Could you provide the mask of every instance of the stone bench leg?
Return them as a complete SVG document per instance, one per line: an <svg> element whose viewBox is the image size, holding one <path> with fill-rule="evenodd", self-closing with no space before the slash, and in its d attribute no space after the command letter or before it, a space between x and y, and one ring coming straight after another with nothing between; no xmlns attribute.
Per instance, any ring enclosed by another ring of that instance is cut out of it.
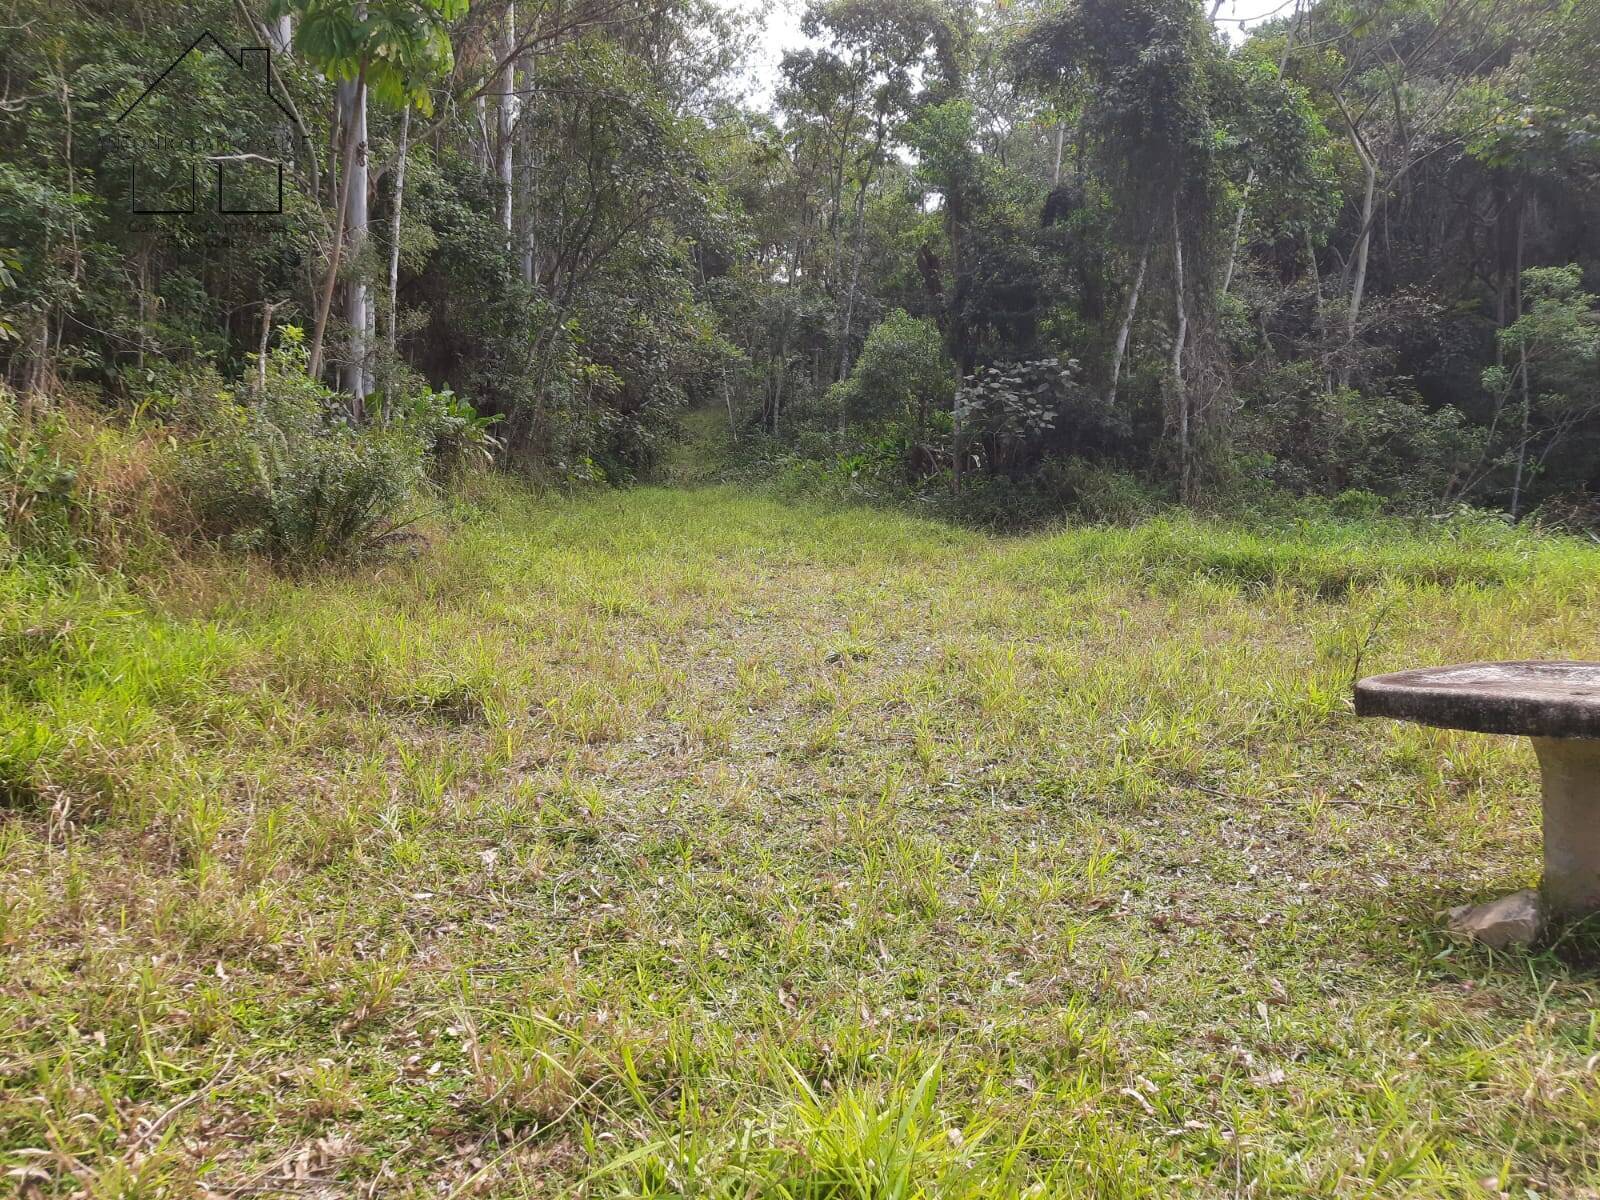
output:
<svg viewBox="0 0 1600 1200"><path fill-rule="evenodd" d="M1600 740L1580 739L1531 738L1542 772L1543 808L1544 875L1541 889L1548 909L1553 916L1571 918L1600 914Z"/></svg>

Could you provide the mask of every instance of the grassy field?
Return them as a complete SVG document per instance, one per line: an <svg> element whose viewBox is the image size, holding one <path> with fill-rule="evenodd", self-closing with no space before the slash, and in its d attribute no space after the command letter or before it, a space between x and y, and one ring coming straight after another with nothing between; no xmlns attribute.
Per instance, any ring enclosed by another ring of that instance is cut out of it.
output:
<svg viewBox="0 0 1600 1200"><path fill-rule="evenodd" d="M1476 525L1416 536L1397 529L1306 526L1268 537L1186 520L1000 540L888 513L824 510L705 486L539 501L493 492L405 559L299 583L235 564L192 567L141 593L10 569L0 587L0 1160L21 1195L947 1197L1600 1195L1600 978L1574 937L1532 954L1497 955L1445 939L1438 910L1534 882L1539 862L1535 764L1525 743L1353 719L1348 700L1355 673L1484 657L1599 656L1600 550Z"/></svg>

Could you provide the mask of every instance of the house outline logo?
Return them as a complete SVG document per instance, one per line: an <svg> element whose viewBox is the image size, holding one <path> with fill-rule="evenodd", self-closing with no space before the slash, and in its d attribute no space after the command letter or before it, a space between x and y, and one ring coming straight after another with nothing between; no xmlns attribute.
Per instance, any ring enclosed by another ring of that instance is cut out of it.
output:
<svg viewBox="0 0 1600 1200"><path fill-rule="evenodd" d="M214 173L214 212L226 216L264 216L283 214L284 165L281 159L248 152L206 154ZM112 126L121 126L122 122L154 96L177 85L168 79L191 54L204 53L208 41L240 74L244 90L251 91L258 83L260 92L291 123L294 116L274 90L270 48L264 46L242 47L235 53L207 29L183 49L115 119ZM229 207L226 187L230 170L241 170L247 164L265 166L276 173L274 197L270 207ZM191 158L188 169L187 207L141 207L139 187L141 156L137 151L129 151L127 180L130 214L137 216L195 215L200 211L199 165ZM253 66L260 63L258 76ZM145 175L154 173L147 167Z"/></svg>

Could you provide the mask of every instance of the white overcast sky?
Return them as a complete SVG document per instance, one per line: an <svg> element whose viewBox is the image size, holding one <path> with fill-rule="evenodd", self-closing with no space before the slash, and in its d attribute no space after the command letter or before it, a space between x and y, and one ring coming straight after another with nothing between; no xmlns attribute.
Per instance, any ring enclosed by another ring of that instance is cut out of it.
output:
<svg viewBox="0 0 1600 1200"><path fill-rule="evenodd" d="M746 12L756 14L757 45L750 71L751 100L759 103L771 101L778 64L784 51L805 46L806 40L800 31L800 17L805 0L734 0L734 6ZM1287 10L1292 4L1283 0L1225 0L1217 19L1219 25L1231 38L1258 21Z"/></svg>

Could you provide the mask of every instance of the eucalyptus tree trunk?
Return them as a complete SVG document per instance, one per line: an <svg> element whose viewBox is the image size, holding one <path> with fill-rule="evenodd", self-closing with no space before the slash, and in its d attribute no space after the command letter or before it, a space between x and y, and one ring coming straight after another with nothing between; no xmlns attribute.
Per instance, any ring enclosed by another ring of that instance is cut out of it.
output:
<svg viewBox="0 0 1600 1200"><path fill-rule="evenodd" d="M1366 178L1361 220L1363 231L1357 243L1354 270L1346 319L1346 340L1347 352L1353 352L1359 326L1359 320L1368 270L1376 189L1376 163L1368 156L1364 163ZM1349 387L1353 366L1347 358L1340 371L1340 387Z"/></svg>
<svg viewBox="0 0 1600 1200"><path fill-rule="evenodd" d="M273 55L287 56L291 49L293 37L293 18L291 14L284 13L266 25L266 31Z"/></svg>
<svg viewBox="0 0 1600 1200"><path fill-rule="evenodd" d="M282 135L282 151L285 158L296 156L302 148L305 152L309 190L313 197L321 196L321 171L314 141L293 97L278 72L278 59L288 59L292 52L294 33L294 17L287 13L260 25L259 31L269 44L268 78L275 97L284 107L290 116L294 132ZM236 0L247 19L250 14L243 0ZM299 144L294 140L298 134Z"/></svg>
<svg viewBox="0 0 1600 1200"><path fill-rule="evenodd" d="M1340 366L1339 381L1341 389L1349 386L1354 366L1349 360L1354 350L1367 275L1376 201L1378 164L1356 122L1345 105L1342 96L1335 95L1354 147L1363 166L1365 181L1361 214L1360 231L1351 263L1347 265L1346 276L1349 280L1349 296L1345 325L1345 361Z"/></svg>
<svg viewBox="0 0 1600 1200"><path fill-rule="evenodd" d="M474 115L478 136L475 140L472 149L472 157L477 171L486 173L489 167L490 157L487 97L481 93L474 99Z"/></svg>
<svg viewBox="0 0 1600 1200"><path fill-rule="evenodd" d="M1174 197L1171 213L1174 282L1175 322L1171 359L1171 375L1178 433L1180 469L1180 498L1185 504L1192 500L1193 486L1192 437L1189 399L1183 373L1183 357L1187 336L1188 323L1182 231L1178 216L1177 202Z"/></svg>
<svg viewBox="0 0 1600 1200"><path fill-rule="evenodd" d="M854 235L853 258L846 292L841 325L839 365L837 379L845 379L850 366L850 342L853 320L853 313L864 251L865 231L865 204L878 156L882 151L887 132L884 122L880 120L874 147L856 197L854 216Z"/></svg>
<svg viewBox="0 0 1600 1200"><path fill-rule="evenodd" d="M335 217L327 270L323 282L314 321L309 355L308 374L313 379L320 378L323 364L326 329L342 259L357 145L349 128L338 131L345 136L341 148L341 168L336 188ZM365 93L365 69L364 65L353 86ZM342 116L342 107L335 114ZM336 119L336 129L342 122Z"/></svg>
<svg viewBox="0 0 1600 1200"><path fill-rule="evenodd" d="M537 157L538 151L529 118L529 106L533 96L535 72L531 56L525 56L521 68L524 99L521 105L522 119L519 125L519 134L523 148L523 168L522 175L524 196L523 211L524 225L520 258L521 279L530 287L536 286L538 248L538 198L539 176Z"/></svg>
<svg viewBox="0 0 1600 1200"><path fill-rule="evenodd" d="M366 90L364 78L339 84L338 93L340 118L347 140L348 179L345 184L346 228L350 259L355 263L364 248L369 225ZM352 415L361 420L364 399L369 390L368 340L370 295L366 281L359 275L359 268L345 284L344 319L349 331L348 355L342 373L342 388L352 396Z"/></svg>
<svg viewBox="0 0 1600 1200"><path fill-rule="evenodd" d="M402 114L397 155L396 172L391 220L388 270L387 345L392 358L397 342L397 304L400 246L402 231L402 212L409 145L409 131L411 107L407 102Z"/></svg>
<svg viewBox="0 0 1600 1200"><path fill-rule="evenodd" d="M1117 398L1120 373L1147 270L1150 253L1150 242L1146 239L1129 293L1113 350L1107 399L1108 405L1114 405Z"/></svg>
<svg viewBox="0 0 1600 1200"><path fill-rule="evenodd" d="M501 33L501 45L498 53L503 62L498 82L497 129L495 166L499 189L499 219L506 236L506 247L509 253L512 247L513 213L513 146L518 114L515 80L515 62L511 59L516 47L515 3L508 3Z"/></svg>
<svg viewBox="0 0 1600 1200"><path fill-rule="evenodd" d="M266 27L271 49L273 54L286 57L290 54L293 42L294 27L293 16L289 13L282 13Z"/></svg>

